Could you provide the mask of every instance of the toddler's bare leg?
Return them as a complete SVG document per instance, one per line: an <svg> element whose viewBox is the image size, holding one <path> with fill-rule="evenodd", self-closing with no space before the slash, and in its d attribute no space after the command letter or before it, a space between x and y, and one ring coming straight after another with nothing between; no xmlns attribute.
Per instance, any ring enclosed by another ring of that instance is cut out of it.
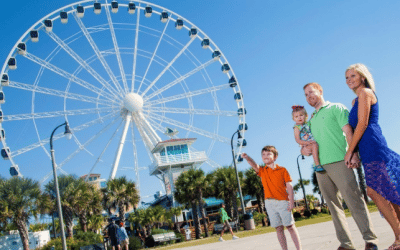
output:
<svg viewBox="0 0 400 250"><path fill-rule="evenodd" d="M315 165L320 165L319 156L319 148L317 143L315 142L310 145L310 146L312 150L312 153Z"/></svg>

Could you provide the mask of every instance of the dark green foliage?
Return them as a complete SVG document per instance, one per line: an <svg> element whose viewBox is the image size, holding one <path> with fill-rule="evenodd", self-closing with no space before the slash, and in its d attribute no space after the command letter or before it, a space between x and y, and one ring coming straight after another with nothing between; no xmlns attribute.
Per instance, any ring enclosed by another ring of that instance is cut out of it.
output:
<svg viewBox="0 0 400 250"><path fill-rule="evenodd" d="M311 212L311 214L316 215L317 215L319 211L316 209L312 209Z"/></svg>
<svg viewBox="0 0 400 250"><path fill-rule="evenodd" d="M152 235L165 233L172 232L174 231L172 230L158 229L152 229L151 233Z"/></svg>
<svg viewBox="0 0 400 250"><path fill-rule="evenodd" d="M305 217L309 218L311 216L311 212L309 210L305 210L303 214Z"/></svg>
<svg viewBox="0 0 400 250"><path fill-rule="evenodd" d="M181 234L183 233L175 232L176 237L181 239L180 240L179 242L184 242L186 240L185 235Z"/></svg>
<svg viewBox="0 0 400 250"><path fill-rule="evenodd" d="M86 246L91 245L96 243L92 243L81 240L78 240L74 238L67 238L66 242L68 250L80 250L80 248ZM51 250L53 245L55 250L61 250L62 248L62 243L61 238L57 238L50 241L40 250Z"/></svg>
<svg viewBox="0 0 400 250"><path fill-rule="evenodd" d="M262 213L254 212L253 214L253 218L256 225L259 225L264 219L265 218L267 217L266 214Z"/></svg>
<svg viewBox="0 0 400 250"><path fill-rule="evenodd" d="M75 236L76 239L78 240L82 240L91 244L100 243L104 242L103 241L103 239L102 235L94 233L95 232L85 232L79 231Z"/></svg>
<svg viewBox="0 0 400 250"><path fill-rule="evenodd" d="M322 209L321 207L321 213L323 213L328 214L329 212L328 208L323 207Z"/></svg>
<svg viewBox="0 0 400 250"><path fill-rule="evenodd" d="M134 236L130 236L132 237L129 237L129 250L135 250L142 249L144 247L141 240L140 239L140 238Z"/></svg>
<svg viewBox="0 0 400 250"><path fill-rule="evenodd" d="M145 238L145 243L144 243L146 247L153 247L155 246L155 242L153 238L154 237L149 236Z"/></svg>
<svg viewBox="0 0 400 250"><path fill-rule="evenodd" d="M300 218L301 218L301 214L298 212L294 212L293 215L294 219L296 220Z"/></svg>

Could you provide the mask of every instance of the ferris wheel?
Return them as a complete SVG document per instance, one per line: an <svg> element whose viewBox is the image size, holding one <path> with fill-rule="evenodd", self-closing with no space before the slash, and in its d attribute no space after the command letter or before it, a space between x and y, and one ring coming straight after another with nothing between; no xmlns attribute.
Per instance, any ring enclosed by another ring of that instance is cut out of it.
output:
<svg viewBox="0 0 400 250"><path fill-rule="evenodd" d="M64 133L56 134L52 139L57 142L57 169L66 173L88 174L97 172L109 173L109 178L113 178L124 170L133 170L133 176L139 185L140 171L154 161L152 151L157 144L168 139L194 138L198 140L190 146L193 151L203 150L207 156L206 164L214 168L224 164L218 161L221 156L230 154L231 134L237 130L241 131L240 138L235 146L236 160L242 161L240 154L242 147L246 146L244 135L247 125L245 121L246 112L240 87L232 68L220 49L201 29L180 15L163 7L144 1L90 1L86 0L67 5L45 16L29 28L16 43L6 59L1 72L0 107L0 137L2 145L1 155L8 165L12 176L26 176L44 181L51 175L48 146L50 131L61 122L67 121L73 134L73 140L68 142L60 140Z"/></svg>

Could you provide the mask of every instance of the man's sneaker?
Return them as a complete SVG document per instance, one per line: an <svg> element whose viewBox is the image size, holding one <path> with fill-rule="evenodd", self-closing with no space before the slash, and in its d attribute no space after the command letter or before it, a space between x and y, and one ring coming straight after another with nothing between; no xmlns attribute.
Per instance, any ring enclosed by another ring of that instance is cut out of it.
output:
<svg viewBox="0 0 400 250"><path fill-rule="evenodd" d="M221 236L219 239L220 243L221 242L225 241Z"/></svg>
<svg viewBox="0 0 400 250"><path fill-rule="evenodd" d="M232 239L235 240L240 238L236 236L233 236Z"/></svg>

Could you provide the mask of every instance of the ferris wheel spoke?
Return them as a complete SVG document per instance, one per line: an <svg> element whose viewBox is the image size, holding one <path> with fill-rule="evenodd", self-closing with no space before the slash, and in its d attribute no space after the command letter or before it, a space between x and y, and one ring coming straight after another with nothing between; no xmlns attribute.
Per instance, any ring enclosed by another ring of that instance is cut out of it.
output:
<svg viewBox="0 0 400 250"><path fill-rule="evenodd" d="M185 93L167 97L158 99L153 101L146 102L144 106L144 108L152 106L159 104L163 104L169 102L179 100L186 98L190 98L191 97L208 93L212 93L221 90L226 89L230 87L229 84L222 84L224 85L215 86L208 88Z"/></svg>
<svg viewBox="0 0 400 250"><path fill-rule="evenodd" d="M47 61L43 60L36 56L32 54L27 52L25 56L28 59L42 66L67 79L72 81L85 88L95 93L108 99L109 100L114 102L115 99L119 97L113 93L109 93L105 92L101 89L96 87L81 79L61 69Z"/></svg>
<svg viewBox="0 0 400 250"><path fill-rule="evenodd" d="M124 146L125 140L126 142L126 137L129 126L130 125L132 116L131 113L128 113L126 117L124 128L122 133L121 137L116 154L112 169L111 170L109 179L114 179L118 168L121 156L122 151Z"/></svg>
<svg viewBox="0 0 400 250"><path fill-rule="evenodd" d="M196 38L194 37L190 39L190 40L178 53L170 62L162 71L153 81L146 89L141 95L144 96L151 88L162 76L172 65L180 56L190 45L194 40Z"/></svg>
<svg viewBox="0 0 400 250"><path fill-rule="evenodd" d="M133 150L134 162L135 166L134 167L136 178L137 189L140 196L140 184L139 173L138 160L137 149L135 139L134 126L132 122L131 124L132 142Z"/></svg>
<svg viewBox="0 0 400 250"><path fill-rule="evenodd" d="M73 50L60 38L53 32L47 32L50 38L51 38L61 47L79 64L90 74L102 85L108 90L112 93L116 94L122 97L122 93L115 90L112 86L108 84L108 82L103 79L93 68L92 69L88 63L84 60Z"/></svg>
<svg viewBox="0 0 400 250"><path fill-rule="evenodd" d="M122 88L121 87L118 83L118 81L112 71L102 54L98 48L97 44L94 41L92 37L83 23L81 19L77 16L76 12L72 12L75 19L82 31L98 58L101 63L112 81L114 85L117 89L118 91L122 92Z"/></svg>
<svg viewBox="0 0 400 250"><path fill-rule="evenodd" d="M149 157L153 162L153 157L151 153L152 148L155 146L149 136L144 130L144 127L141 121L138 117L134 115L133 118L134 121L143 141L149 155Z"/></svg>
<svg viewBox="0 0 400 250"><path fill-rule="evenodd" d="M18 120L40 119L46 118L59 117L67 115L69 116L82 115L90 114L95 113L102 113L116 111L113 109L108 107L106 108L102 108L84 109L76 110L56 111L52 112L32 113L27 114L9 115L4 115L3 118L3 122L6 122Z"/></svg>
<svg viewBox="0 0 400 250"><path fill-rule="evenodd" d="M134 52L133 57L134 55L133 61L132 77L131 84L131 92L135 91L134 90L134 85L136 74L137 53L138 43L139 25L140 17L140 11L137 12L136 29L135 36L135 40ZM140 10L140 4L142 3L139 3L138 11L139 10ZM143 80L142 81L143 83Z"/></svg>
<svg viewBox="0 0 400 250"><path fill-rule="evenodd" d="M67 157L64 161L57 165L57 170L59 170L63 171L62 168L66 163L67 163L81 151L89 145L96 139L106 131L114 124L118 121L118 118L116 118L106 126L100 131L93 136L83 144L79 146L76 150ZM50 171L46 176L41 179L40 183L42 183L48 179L52 174L54 172Z"/></svg>
<svg viewBox="0 0 400 250"><path fill-rule="evenodd" d="M101 123L117 115L116 113L110 113L108 114L86 123L78 126L70 130L74 133L87 128L96 124ZM50 139L51 138L47 138L45 139L40 140L42 141L37 142L25 147L15 151L11 152L11 157L15 157L22 154L34 149L40 147L49 143ZM65 133L60 133L58 134L53 136L53 141L57 140L63 137Z"/></svg>
<svg viewBox="0 0 400 250"><path fill-rule="evenodd" d="M216 61L212 59L207 62L197 67L191 71L182 76L181 76L173 81L155 91L149 95L144 98L144 101L146 101L161 93L179 83L190 76L203 69L215 62ZM142 95L143 96L147 91L153 84L154 83L152 83Z"/></svg>
<svg viewBox="0 0 400 250"><path fill-rule="evenodd" d="M9 83L9 87L17 88L20 89L33 92L50 95L56 96L69 99L92 103L97 103L101 102L102 105L106 106L110 106L114 105L107 100L103 99L98 99L96 98L83 95L71 93L43 87L36 86L28 84L11 81Z"/></svg>
<svg viewBox="0 0 400 250"><path fill-rule="evenodd" d="M121 121L117 128L109 140L101 153L92 167L87 175L86 181L90 175L93 171L97 165L101 160L102 157L112 141L119 130L121 128L123 120L121 120Z"/></svg>
<svg viewBox="0 0 400 250"><path fill-rule="evenodd" d="M148 71L151 65L156 54L160 44L162 40L169 23L170 19L169 17L166 23L163 31L162 34L161 34L155 49L153 53L151 58L144 75L140 84L137 92L139 93L141 87L145 78L146 78Z"/></svg>
<svg viewBox="0 0 400 250"><path fill-rule="evenodd" d="M209 138L217 140L224 143L229 144L230 140L227 138L214 133L209 132L199 128L177 121L173 119L152 113L152 114L147 115L154 119L174 126L179 127L186 130Z"/></svg>
<svg viewBox="0 0 400 250"><path fill-rule="evenodd" d="M105 8L108 22L110 28L110 32L112 37L114 47L118 63L121 74L123 85L124 83L125 93L130 91L129 90L127 84L126 77L122 62L118 44L114 29L114 27L110 13L108 1L106 0L106 4Z"/></svg>
<svg viewBox="0 0 400 250"><path fill-rule="evenodd" d="M143 110L144 112L153 113L155 112L160 113L177 113L188 114L203 115L207 115L228 116L237 116L237 111L230 111L214 110L210 110L181 108L160 107L153 107L151 108L147 108Z"/></svg>

